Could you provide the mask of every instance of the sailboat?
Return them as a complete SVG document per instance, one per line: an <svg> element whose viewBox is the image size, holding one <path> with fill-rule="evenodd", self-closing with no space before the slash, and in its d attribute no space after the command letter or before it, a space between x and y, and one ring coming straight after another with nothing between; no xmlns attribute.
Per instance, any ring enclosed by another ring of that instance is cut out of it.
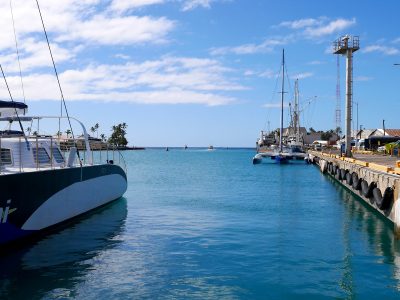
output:
<svg viewBox="0 0 400 300"><path fill-rule="evenodd" d="M6 77L0 64L2 74L10 96L10 101L0 101L0 122L6 123L6 130L0 131L0 246L13 244L29 237L47 232L47 230L108 203L121 197L127 189L127 171L123 156L115 149L111 148L93 153L85 126L79 121L69 116L66 111L66 116L45 117L41 116L26 116L28 106L24 103L14 101L7 83ZM69 146L62 149L60 135L53 136L41 133L38 126L45 120L52 120L59 124L63 121L68 123L73 136L69 141ZM82 130L82 135L75 140L71 123L75 121ZM25 130L24 123L37 124L37 131ZM16 123L17 129L12 128Z"/></svg>
<svg viewBox="0 0 400 300"><path fill-rule="evenodd" d="M274 147L274 145L270 145L268 148L264 148L262 152L257 149L257 154L253 158L253 164L258 164L262 162L263 158L269 158L280 164L285 164L292 160L304 160L308 155L297 146L293 145L284 145L283 140L283 117L284 95L284 91L285 61L285 54L283 48L282 55L282 72L281 95L281 102L280 119L279 142L278 147ZM296 109L297 113L296 119L297 121L295 127L298 127L298 109ZM266 140L262 133L261 139Z"/></svg>

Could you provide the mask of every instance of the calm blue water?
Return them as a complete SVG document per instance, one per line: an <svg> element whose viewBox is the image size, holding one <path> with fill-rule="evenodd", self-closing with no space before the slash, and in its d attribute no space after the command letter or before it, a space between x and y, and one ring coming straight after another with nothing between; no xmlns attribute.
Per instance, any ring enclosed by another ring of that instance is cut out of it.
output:
<svg viewBox="0 0 400 300"><path fill-rule="evenodd" d="M238 299L378 299L400 299L400 242L394 241L392 226L328 178L322 175L315 166L265 164L253 166L250 161L254 153L249 150L218 150L214 151L188 150L148 150L127 152L125 156L129 166L129 186L124 198L76 222L70 227L53 234L17 253L0 257L0 298L21 299Z"/></svg>

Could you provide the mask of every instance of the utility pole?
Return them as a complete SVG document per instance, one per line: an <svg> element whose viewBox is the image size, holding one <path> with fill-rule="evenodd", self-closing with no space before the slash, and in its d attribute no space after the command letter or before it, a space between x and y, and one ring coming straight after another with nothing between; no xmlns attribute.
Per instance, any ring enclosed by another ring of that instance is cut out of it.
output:
<svg viewBox="0 0 400 300"><path fill-rule="evenodd" d="M359 49L359 37L346 35L335 41L333 47L333 53L336 54L346 55L346 118L345 143L345 154L348 158L352 156L351 149L351 123L352 99L353 77L352 79L353 71L353 53Z"/></svg>
<svg viewBox="0 0 400 300"><path fill-rule="evenodd" d="M385 120L383 120L383 136L387 135L385 133Z"/></svg>

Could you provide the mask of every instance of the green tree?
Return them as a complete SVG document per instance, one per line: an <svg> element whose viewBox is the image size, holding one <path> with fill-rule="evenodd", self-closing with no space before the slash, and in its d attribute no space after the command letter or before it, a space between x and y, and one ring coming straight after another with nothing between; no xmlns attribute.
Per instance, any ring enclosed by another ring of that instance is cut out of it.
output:
<svg viewBox="0 0 400 300"><path fill-rule="evenodd" d="M328 130L330 131L322 132L321 135L321 139L324 140L329 141L334 134L335 133L334 130Z"/></svg>
<svg viewBox="0 0 400 300"><path fill-rule="evenodd" d="M69 135L72 133L70 129L68 129L64 132L67 134L67 138L69 138Z"/></svg>
<svg viewBox="0 0 400 300"><path fill-rule="evenodd" d="M106 141L106 137L104 133L103 133L101 134L100 135L101 141L104 142Z"/></svg>
<svg viewBox="0 0 400 300"><path fill-rule="evenodd" d="M128 143L128 142L125 136L126 136L127 123L123 123L121 124L120 124L112 126L112 131L113 131L108 141L109 143L118 147L120 146L125 147Z"/></svg>

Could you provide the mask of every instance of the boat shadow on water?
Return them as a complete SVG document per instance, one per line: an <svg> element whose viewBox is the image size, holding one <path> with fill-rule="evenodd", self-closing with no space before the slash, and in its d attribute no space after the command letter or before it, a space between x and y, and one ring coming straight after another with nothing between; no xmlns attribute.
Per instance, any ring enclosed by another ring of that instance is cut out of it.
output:
<svg viewBox="0 0 400 300"><path fill-rule="evenodd" d="M36 241L34 245L12 253L3 253L0 257L0 293L1 297L16 299L23 299L30 298L33 294L37 299L47 296L49 292L56 291L69 290L85 276L92 266L89 261L102 252L115 248L121 241L118 237L123 231L127 215L127 202L125 198L121 198L73 220L61 228L53 229L52 233ZM41 290L36 288L41 285Z"/></svg>

